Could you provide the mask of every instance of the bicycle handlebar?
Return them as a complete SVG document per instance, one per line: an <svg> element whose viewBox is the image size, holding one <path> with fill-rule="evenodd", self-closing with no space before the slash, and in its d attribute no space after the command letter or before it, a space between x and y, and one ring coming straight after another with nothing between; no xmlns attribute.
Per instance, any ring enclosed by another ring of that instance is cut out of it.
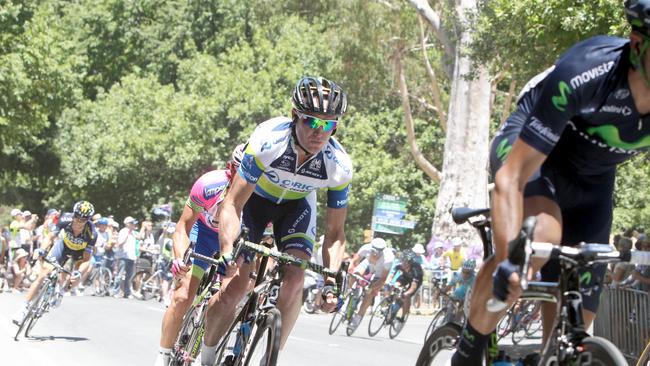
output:
<svg viewBox="0 0 650 366"><path fill-rule="evenodd" d="M509 246L509 260L514 264L522 264L518 272L522 289L526 290L528 286L527 276L530 258L555 259L580 267L594 263L606 263L627 262L642 265L650 265L650 252L637 251L633 252L629 250L619 251L609 244L583 243L575 247L555 245L550 243L532 242L532 228L534 228L534 219L530 227L530 217L524 224L524 233L519 239L511 242ZM499 312L507 307L507 303L492 297L487 303L487 309L491 312Z"/></svg>

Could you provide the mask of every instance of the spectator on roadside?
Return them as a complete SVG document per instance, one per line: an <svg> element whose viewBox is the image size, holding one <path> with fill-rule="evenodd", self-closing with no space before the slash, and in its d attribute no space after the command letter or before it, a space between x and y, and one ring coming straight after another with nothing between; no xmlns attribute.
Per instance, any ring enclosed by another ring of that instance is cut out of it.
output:
<svg viewBox="0 0 650 366"><path fill-rule="evenodd" d="M425 261L425 256L424 258L425 251L424 247L422 244L418 243L412 247L412 251L416 254L416 259L417 261L420 265L424 265Z"/></svg>
<svg viewBox="0 0 650 366"><path fill-rule="evenodd" d="M130 290L130 285L134 272L135 262L137 258L136 252L137 250L137 238L139 234L136 230L138 221L131 216L127 216L124 220L125 227L118 234L117 246L123 250L122 258L120 259L121 263L125 270L125 277L122 285L123 293L125 298L132 298Z"/></svg>
<svg viewBox="0 0 650 366"><path fill-rule="evenodd" d="M622 282L627 279L634 269L636 265L623 262L615 263L612 273L612 286L617 287ZM614 244L618 251L629 250L632 248L632 241L630 238L622 236L623 237L615 238Z"/></svg>
<svg viewBox="0 0 650 366"><path fill-rule="evenodd" d="M427 245L427 252L428 254L426 258L427 263L429 263L429 267L433 270L438 270L444 267L444 262L445 258L443 257L444 251L444 244L441 240L437 240L432 242Z"/></svg>
<svg viewBox="0 0 650 366"><path fill-rule="evenodd" d="M20 234L22 246L20 246L29 253L33 253L34 247L33 248L34 240L34 232L36 228L38 219L38 215L34 214L27 210L23 212L24 224L20 229L19 236Z"/></svg>
<svg viewBox="0 0 650 366"><path fill-rule="evenodd" d="M160 248L156 246L156 243L153 232L153 222L146 220L142 222L141 227L139 234L138 240L141 242L140 247L140 251L150 252L150 254L159 254Z"/></svg>
<svg viewBox="0 0 650 366"><path fill-rule="evenodd" d="M445 264L454 272L458 270L461 266L465 258L465 254L461 248L462 244L462 240L457 237L452 240L453 248L444 253L443 256L444 258L448 259L448 263Z"/></svg>
<svg viewBox="0 0 650 366"><path fill-rule="evenodd" d="M15 208L11 210L10 215L12 216L12 220L9 227L10 236L9 243L9 261L13 260L14 254L18 249L22 247L22 243L20 233L21 228L25 227L25 221L23 216L23 212L19 209Z"/></svg>
<svg viewBox="0 0 650 366"><path fill-rule="evenodd" d="M31 274L31 267L28 262L29 253L22 248L20 248L15 252L15 256L12 262L13 282L13 288L12 292L17 293L21 292L23 289L23 280Z"/></svg>
<svg viewBox="0 0 650 366"><path fill-rule="evenodd" d="M47 252L52 242L53 237L53 233L56 229L56 225L60 214L58 210L52 208L47 211L45 216L43 224L37 227L35 231L35 247L43 249Z"/></svg>
<svg viewBox="0 0 650 366"><path fill-rule="evenodd" d="M634 281L631 286L639 290L644 291L650 293L650 266L644 265L637 265L634 271L633 270L629 278ZM650 238L644 235L640 235L637 241L637 246L639 250L644 251L650 251Z"/></svg>

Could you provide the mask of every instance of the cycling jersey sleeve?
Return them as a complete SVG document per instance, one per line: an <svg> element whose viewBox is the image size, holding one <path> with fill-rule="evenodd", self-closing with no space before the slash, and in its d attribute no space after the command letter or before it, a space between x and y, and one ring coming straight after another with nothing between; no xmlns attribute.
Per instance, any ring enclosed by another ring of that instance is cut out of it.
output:
<svg viewBox="0 0 650 366"><path fill-rule="evenodd" d="M535 92L537 96L530 115L521 131L519 137L528 144L545 155L549 155L559 140L569 120L585 109L596 108L590 105L597 89L589 85L591 80L595 79L605 74L614 66L615 62L607 59L603 59L601 48L593 46L592 42L584 42L575 46L568 51L557 61L555 66L543 80L539 80L541 86Z"/></svg>
<svg viewBox="0 0 650 366"><path fill-rule="evenodd" d="M291 127L291 120L286 117L275 117L259 125L251 136L244 152L241 164L238 169L238 173L250 184L256 184L261 176L267 169L269 164L273 161L276 156L277 152L273 147L279 144L285 143L292 136L287 132ZM271 129L268 126L276 126Z"/></svg>
<svg viewBox="0 0 650 366"><path fill-rule="evenodd" d="M325 150L325 157L332 160L336 163L337 169L333 172L334 176L330 178L331 183L328 188L328 201L327 206L330 208L342 208L347 207L350 188L350 184L352 177L352 162L349 156L335 138L331 137L329 143L329 144Z"/></svg>

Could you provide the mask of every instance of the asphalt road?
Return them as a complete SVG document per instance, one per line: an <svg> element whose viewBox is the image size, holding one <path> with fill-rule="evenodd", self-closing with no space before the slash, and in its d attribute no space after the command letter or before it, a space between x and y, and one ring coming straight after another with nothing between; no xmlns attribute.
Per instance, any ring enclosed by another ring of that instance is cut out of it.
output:
<svg viewBox="0 0 650 366"><path fill-rule="evenodd" d="M30 339L21 338L16 342L13 337L17 329L10 319L22 303L24 294L1 293L0 298L0 347L3 365L84 366L91 364L96 366L123 365L153 365L158 346L160 327L164 307L157 302L84 296L80 297L65 297L61 306L39 320ZM327 332L331 316L301 314L285 348L280 355L278 365L334 366L351 364L357 366L414 365L422 344L424 334L430 320L428 316L411 316L401 334L395 340L390 340L386 328L372 338L367 335L367 316L352 337L346 336L342 325L332 337Z"/></svg>

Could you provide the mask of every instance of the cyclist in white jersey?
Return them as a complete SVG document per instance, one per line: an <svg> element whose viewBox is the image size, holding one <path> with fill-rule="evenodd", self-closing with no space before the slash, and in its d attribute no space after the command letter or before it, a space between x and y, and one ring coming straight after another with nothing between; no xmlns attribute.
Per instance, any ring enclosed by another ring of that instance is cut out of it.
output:
<svg viewBox="0 0 650 366"><path fill-rule="evenodd" d="M370 243L362 246L353 257L352 263L356 265L354 272L361 276L372 276L370 291L364 296L358 311L353 317L350 327L356 329L361 321L371 303L372 299L377 295L385 283L388 276L389 272L393 265L394 257L393 251L387 247L385 240L381 238L374 238Z"/></svg>
<svg viewBox="0 0 650 366"><path fill-rule="evenodd" d="M337 84L323 78L305 77L298 82L292 96L293 108L291 117L276 117L260 124L250 138L242 163L225 199L219 216L220 228L219 236L223 253L229 254L240 231L240 211L244 225L249 229L249 240L258 243L267 224L272 221L278 249L306 261L310 259L316 232L316 189L327 188L327 206L323 256L324 266L338 271L345 243L344 227L352 169L351 158L333 136L340 118L347 110L347 96ZM238 271L226 288L212 299L209 314L215 314L219 324L205 331L205 347L212 350L233 321L235 306L246 294L252 265L238 259ZM281 347L285 343L297 318L301 304L304 273L302 269L290 266L285 269L278 305L282 315ZM334 279L327 278L323 293L325 299L323 309L330 312L336 307L338 294L333 287ZM202 357L202 363L210 363L212 359Z"/></svg>

